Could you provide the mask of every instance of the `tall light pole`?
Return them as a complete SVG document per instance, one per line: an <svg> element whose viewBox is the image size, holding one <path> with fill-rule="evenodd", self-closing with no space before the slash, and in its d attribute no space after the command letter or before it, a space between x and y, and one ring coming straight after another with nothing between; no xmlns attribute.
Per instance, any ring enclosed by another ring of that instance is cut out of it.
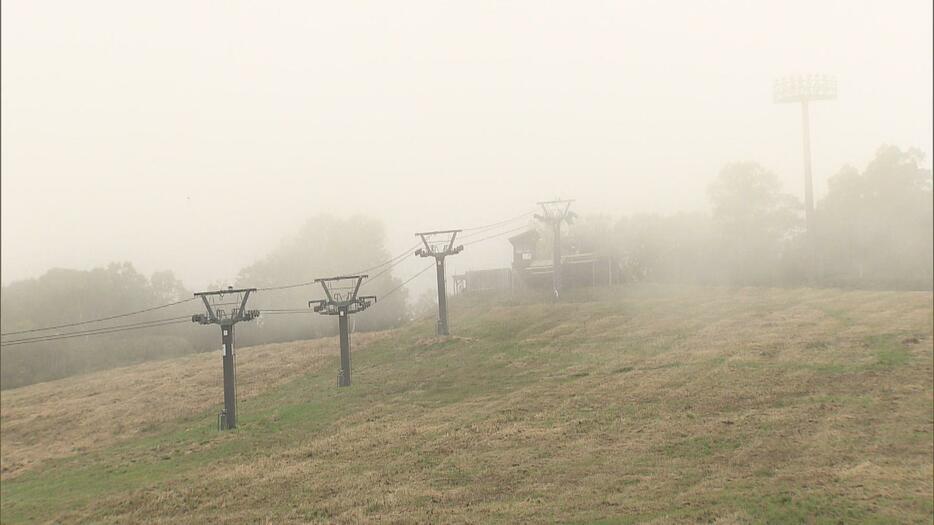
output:
<svg viewBox="0 0 934 525"><path fill-rule="evenodd" d="M774 82L773 98L775 103L799 103L801 108L803 137L803 147L805 190L805 213L807 233L807 241L811 258L811 266L810 271L814 272L816 260L816 238L810 142L809 103L815 101L837 99L837 86L836 79L831 76L810 74L785 77L778 79Z"/></svg>

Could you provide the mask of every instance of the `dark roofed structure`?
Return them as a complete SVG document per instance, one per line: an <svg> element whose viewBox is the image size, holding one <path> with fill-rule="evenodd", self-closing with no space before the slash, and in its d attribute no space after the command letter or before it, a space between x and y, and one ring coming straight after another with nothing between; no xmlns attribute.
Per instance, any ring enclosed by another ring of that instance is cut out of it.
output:
<svg viewBox="0 0 934 525"><path fill-rule="evenodd" d="M507 239L513 246L513 268L518 270L527 267L536 259L538 242L541 236L537 230L530 229Z"/></svg>
<svg viewBox="0 0 934 525"><path fill-rule="evenodd" d="M530 229L508 238L513 248L513 260L511 268L470 271L455 277L455 293L466 291L510 290L515 288L546 289L552 286L553 264L549 254L539 253L539 242L542 236L535 228ZM591 253L578 253L563 256L561 265L562 281L569 287L609 286L620 281L620 269L611 256Z"/></svg>

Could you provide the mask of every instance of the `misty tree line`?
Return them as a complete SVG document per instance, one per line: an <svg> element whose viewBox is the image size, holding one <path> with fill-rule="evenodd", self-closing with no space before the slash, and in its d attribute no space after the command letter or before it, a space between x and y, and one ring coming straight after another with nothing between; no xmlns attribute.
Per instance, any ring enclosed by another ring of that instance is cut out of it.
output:
<svg viewBox="0 0 934 525"><path fill-rule="evenodd" d="M178 300L188 293L171 272L158 272L147 278L139 273L128 263L114 263L106 267L87 271L52 269L40 278L14 282L4 287L0 296L0 327L3 333L83 321L141 309ZM190 353L206 342L196 331L184 324L122 333L2 347L0 351L0 387L9 388L97 369ZM129 322L153 320L171 316L179 317L185 314L185 308L172 308L167 310L97 325L82 325L50 332L52 334ZM22 334L4 337L4 341L50 334L44 332Z"/></svg>
<svg viewBox="0 0 934 525"><path fill-rule="evenodd" d="M802 203L798 197L783 192L776 175L753 161L726 165L708 189L711 213L679 213L670 215L638 214L615 219L605 216L590 217L574 225L567 241L570 250L611 254L621 263L624 279L631 282L645 281L740 286L788 286L811 285L832 287L912 290L931 290L934 262L932 192L932 172L922 167L923 155L919 150L884 146L862 171L848 165L831 177L827 194L815 203L815 261L808 247Z"/></svg>
<svg viewBox="0 0 934 525"><path fill-rule="evenodd" d="M931 290L934 246L931 170L922 169L922 153L885 146L862 171L846 166L830 179L828 193L816 203L818 274L810 275L802 205L797 197L784 193L776 175L754 162L727 164L709 188L711 213L641 214L620 217L596 216L577 222L563 240L566 252L610 253L620 264L624 280L738 286L788 286L809 285L890 289ZM13 282L0 291L0 331L5 333L98 318L190 298L192 293L168 270L146 278L125 262L89 271L54 269L39 278ZM182 322L176 325L0 348L0 388L10 388L96 370L219 348L218 328ZM242 269L232 286L266 288L364 269L389 259L382 222L370 218L317 216L258 262ZM335 320L314 314L278 315L269 313L237 331L237 345L305 339L335 334ZM409 307L404 288L355 318L357 331L396 327L414 314L434 308L433 292ZM250 308L307 310L307 300L320 297L319 288L305 286L258 293L251 300ZM186 316L202 311L201 303L187 303L102 325ZM401 282L390 270L368 283L362 292L382 296ZM28 335L4 337L4 342ZM216 283L208 288L219 289L225 283ZM87 328L81 325L61 332Z"/></svg>
<svg viewBox="0 0 934 525"><path fill-rule="evenodd" d="M181 318L177 325L0 347L0 388L6 389L87 372L220 348L219 328L190 323L190 314L203 312L203 305L196 300L163 309L103 323L64 328L50 332L20 334L3 337L4 343L21 338L153 320ZM158 272L147 278L127 263L117 263L88 271L53 269L40 277L11 283L0 291L0 331L5 333L96 319L191 298L193 294L170 271ZM362 217L342 219L324 215L311 218L296 235L284 240L262 260L242 269L234 283L213 283L208 289L220 289L225 285L260 288L307 282L314 279L372 267L393 257L385 248L385 233L381 221ZM292 315L268 314L241 326L237 333L237 346L313 338L336 334L336 319L311 313ZM355 316L355 330L377 330L397 326L409 317L404 287L370 308L365 315ZM250 299L250 309L299 309L309 311L307 301L324 295L316 285L258 292ZM362 293L381 296L402 282L389 271L365 284Z"/></svg>

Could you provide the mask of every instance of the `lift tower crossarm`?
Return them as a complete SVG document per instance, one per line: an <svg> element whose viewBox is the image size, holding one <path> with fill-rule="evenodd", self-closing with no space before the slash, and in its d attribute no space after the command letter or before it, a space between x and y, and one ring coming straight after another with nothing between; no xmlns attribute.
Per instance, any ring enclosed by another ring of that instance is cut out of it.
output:
<svg viewBox="0 0 934 525"><path fill-rule="evenodd" d="M194 293L193 295L202 299L208 314L206 322L203 322L193 319L194 322L199 322L202 324L222 324L227 323L232 324L237 322L250 320L259 315L259 310L247 311L246 307L250 294L256 291L256 288L240 289L234 289L230 287L226 290ZM238 315L234 318L226 320L219 319L213 307L208 298L212 296L222 296L231 294L243 294L239 308L235 310Z"/></svg>
<svg viewBox="0 0 934 525"><path fill-rule="evenodd" d="M327 298L326 301L337 305L349 305L355 300L358 292L363 280L369 276L365 274L360 275L346 276L339 276L315 279L314 282L322 284L324 290ZM343 280L355 280L354 288L348 299L343 300L339 297L335 299L332 295L331 289L328 285L328 283L341 281Z"/></svg>

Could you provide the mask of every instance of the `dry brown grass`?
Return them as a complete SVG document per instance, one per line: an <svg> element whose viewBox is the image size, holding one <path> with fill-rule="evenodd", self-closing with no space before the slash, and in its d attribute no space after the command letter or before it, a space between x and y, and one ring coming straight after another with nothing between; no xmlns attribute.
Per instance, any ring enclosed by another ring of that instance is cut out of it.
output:
<svg viewBox="0 0 934 525"><path fill-rule="evenodd" d="M28 491L14 493L6 515L59 522L389 523L708 522L725 524L769 522L931 522L934 513L934 359L932 294L819 290L660 290L626 289L626 297L572 305L455 305L454 325L463 337L447 339L424 336L428 323L373 342L368 355L385 357L376 367L356 376L354 388L338 393L332 375L323 371L292 391L284 384L266 406L271 418L213 440L229 448L213 462L190 462L185 443L166 443L157 459L141 448L140 465L129 467L121 454L79 464L98 473L145 467L152 477L128 486L104 486L87 498L41 510L17 510L13 505L30 497ZM39 469L32 490L73 478ZM155 367L137 379L150 384ZM160 461L172 462L172 471L157 470ZM297 392L318 391L312 400ZM175 417L198 409L192 404Z"/></svg>
<svg viewBox="0 0 934 525"><path fill-rule="evenodd" d="M63 379L0 392L0 420L2 424L2 446L0 450L0 479L11 479L50 459L89 452L154 431L163 423L199 414L211 407L223 403L221 352L211 352L170 360L152 362ZM275 388L298 375L314 372L335 364L332 357L338 353L337 338L320 339L241 348L237 350L238 399L249 399ZM362 350L372 341L385 337L385 333L354 334L354 350Z"/></svg>

